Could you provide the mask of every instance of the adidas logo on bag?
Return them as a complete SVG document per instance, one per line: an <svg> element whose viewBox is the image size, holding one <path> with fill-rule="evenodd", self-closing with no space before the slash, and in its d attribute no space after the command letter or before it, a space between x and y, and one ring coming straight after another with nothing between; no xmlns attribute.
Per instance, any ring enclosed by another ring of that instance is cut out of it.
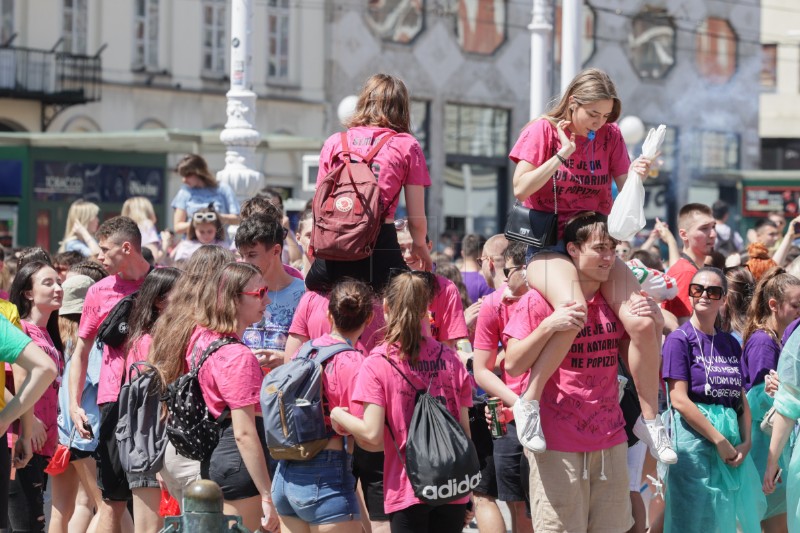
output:
<svg viewBox="0 0 800 533"><path fill-rule="evenodd" d="M450 480L444 485L437 486L429 485L424 487L422 493L425 498L430 500L434 500L442 498L450 498L459 495L466 495L477 487L481 479L481 473L479 472L471 477L465 474L463 481L458 482L455 478Z"/></svg>

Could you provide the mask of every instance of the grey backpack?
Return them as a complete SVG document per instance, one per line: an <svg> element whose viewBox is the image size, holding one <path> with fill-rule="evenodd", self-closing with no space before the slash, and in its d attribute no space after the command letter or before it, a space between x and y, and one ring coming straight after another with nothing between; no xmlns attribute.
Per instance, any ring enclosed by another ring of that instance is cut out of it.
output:
<svg viewBox="0 0 800 533"><path fill-rule="evenodd" d="M166 417L162 411L162 381L159 374L153 366L145 362L138 362L131 365L128 372L128 378L121 388L119 398L119 418L115 433L121 466L128 473L157 473L162 467L167 442L166 427Z"/></svg>
<svg viewBox="0 0 800 533"><path fill-rule="evenodd" d="M341 343L324 347L316 347L311 340L300 348L297 356L289 362L274 369L264 377L260 397L267 443L271 456L278 460L309 460L326 447L329 437L325 424L322 397L322 383L323 363L342 351L353 349L349 344Z"/></svg>

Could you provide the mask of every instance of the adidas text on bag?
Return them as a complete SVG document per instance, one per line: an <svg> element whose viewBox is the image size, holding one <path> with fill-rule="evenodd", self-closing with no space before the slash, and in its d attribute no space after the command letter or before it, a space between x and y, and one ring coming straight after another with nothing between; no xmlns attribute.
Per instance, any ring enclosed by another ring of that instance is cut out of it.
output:
<svg viewBox="0 0 800 533"><path fill-rule="evenodd" d="M312 210L314 223L310 240L310 249L314 257L325 260L348 261L360 260L371 256L384 219L384 211L388 206L382 205L377 178L373 172L370 165L375 156L389 139L394 136L394 132L384 135L366 156L362 157L349 149L346 132L341 132L341 151L334 155L341 161L317 185L312 204ZM359 157L358 161L353 160L351 156Z"/></svg>
<svg viewBox="0 0 800 533"><path fill-rule="evenodd" d="M304 461L312 458L325 448L329 440L324 417L322 390L323 364L340 352L353 349L350 345L343 343L318 348L310 340L302 346L293 360L272 370L263 380L260 398L267 444L270 454L274 459Z"/></svg>
<svg viewBox="0 0 800 533"><path fill-rule="evenodd" d="M406 440L404 466L415 496L430 506L437 506L455 501L469 495L481 480L480 465L476 449L472 441L466 434L458 421L439 400L430 394L428 390L417 388L392 360L383 356L394 368L416 391L416 401ZM390 426L387 425L398 453L402 461L402 456ZM441 346L439 356L443 352Z"/></svg>
<svg viewBox="0 0 800 533"><path fill-rule="evenodd" d="M128 374L128 378L121 388L118 401L119 417L115 433L121 466L126 473L148 473L161 471L167 441L166 430L166 417L163 412L161 399L162 395L162 381L156 369L144 361L131 364Z"/></svg>
<svg viewBox="0 0 800 533"><path fill-rule="evenodd" d="M231 337L224 337L215 341L207 347L196 364L193 353L190 371L168 386L165 398L168 414L166 430L168 438L179 454L190 459L201 461L208 460L219 442L221 430L217 420L224 418L229 411L228 407L223 411L218 419L214 419L208 410L198 378L199 371L205 361L222 346L241 342Z"/></svg>

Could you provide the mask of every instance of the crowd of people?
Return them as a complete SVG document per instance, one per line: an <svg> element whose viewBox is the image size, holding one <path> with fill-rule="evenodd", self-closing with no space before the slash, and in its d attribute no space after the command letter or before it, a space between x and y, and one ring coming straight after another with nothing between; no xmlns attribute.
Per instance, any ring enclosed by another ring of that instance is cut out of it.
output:
<svg viewBox="0 0 800 533"><path fill-rule="evenodd" d="M319 180L334 171L346 157L369 157L382 206L371 256L357 261L314 257L318 213L310 204L292 229L278 192L268 189L237 206L231 189L217 182L201 156L187 155L175 168L184 185L173 201L172 232L161 231L151 202L139 197L127 199L121 213L100 223L101 208L82 199L71 204L63 240L55 256L37 246L4 252L0 280L0 356L7 366L0 376L0 429L7 431L7 444L0 447L0 531L158 532L164 525L162 503L170 497L180 506L189 484L209 478L222 488L224 514L238 515L249 530L299 532L459 532L474 519L480 532L714 532L800 531L800 467L793 454L800 401L800 263L798 218L787 223L781 212L768 214L744 237L728 226L728 205L685 204L678 213L677 236L660 220L636 242L618 241L608 231L613 182L622 190L630 172L647 177L651 160L631 159L616 123L622 108L613 83L605 73L591 68L579 74L551 110L525 127L511 152L514 196L528 209L558 213L557 243L539 248L497 236L465 235L450 249L433 242L429 235L423 191L431 182L421 147L410 133L409 94L401 79L379 74L367 80L345 134L334 134L322 148ZM218 437L200 461L169 439L158 467L127 471L119 450L120 391L143 363L153 367L165 388L193 371ZM406 467L419 391L438 397L458 429L472 442L480 468L469 493L438 506L423 496ZM269 442L270 424L279 424L286 435L314 421L294 411L268 412L265 383L275 369L333 347L322 366L321 403L320 444L301 458L283 458ZM125 299L131 301L124 339L112 341L103 327ZM497 502L507 503L512 523L506 525ZM349 211L353 203L336 201L336 210Z"/></svg>

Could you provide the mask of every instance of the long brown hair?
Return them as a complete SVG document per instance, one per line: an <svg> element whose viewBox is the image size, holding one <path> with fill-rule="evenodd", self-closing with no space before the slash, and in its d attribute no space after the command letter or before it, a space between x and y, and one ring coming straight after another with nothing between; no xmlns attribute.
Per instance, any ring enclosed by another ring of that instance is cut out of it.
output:
<svg viewBox="0 0 800 533"><path fill-rule="evenodd" d="M152 330L152 343L148 359L161 373L165 383L171 383L183 374L185 363L185 355L192 332L197 324L196 311L200 306L205 287L212 283L224 265L235 260L233 253L223 247L214 245L203 245L190 257L185 266L183 275L179 278L172 290L169 302L157 320Z"/></svg>
<svg viewBox="0 0 800 533"><path fill-rule="evenodd" d="M411 364L415 364L418 358L422 340L421 321L427 316L428 308L433 296L433 287L417 272L403 272L394 277L387 288L384 297L387 309L384 340L388 347L393 347L398 350L399 359L409 359Z"/></svg>
<svg viewBox="0 0 800 533"><path fill-rule="evenodd" d="M198 324L212 331L223 334L231 334L236 333L238 328L237 317L237 310L241 293L252 278L256 276L261 277L261 271L253 265L246 263L231 262L225 265L212 282L206 286L205 292L197 311L197 318Z"/></svg>
<svg viewBox="0 0 800 533"><path fill-rule="evenodd" d="M385 74L376 74L367 79L359 95L354 114L343 124L349 128L360 126L375 126L389 128L399 133L410 133L410 104L408 91L402 80L393 76Z"/></svg>
<svg viewBox="0 0 800 533"><path fill-rule="evenodd" d="M574 106L570 101L571 96L575 104L583 105L602 100L612 100L612 110L606 122L611 123L616 122L621 114L621 102L617 94L615 84L607 74L601 70L594 68L590 68L582 71L575 76L559 101L540 117L549 120L554 127L560 120L571 120Z"/></svg>
<svg viewBox="0 0 800 533"><path fill-rule="evenodd" d="M738 266L729 268L725 271L725 275L728 282L729 289L726 295L726 303L721 318L721 329L726 332L730 333L735 332L741 335L744 333L747 321L747 312L753 296L755 281L749 270L744 266Z"/></svg>
<svg viewBox="0 0 800 533"><path fill-rule="evenodd" d="M750 336L758 330L765 330L779 346L781 344L777 333L771 326L770 320L773 314L769 306L769 300L774 299L779 303L783 303L786 288L800 286L800 279L787 273L783 268L775 267L766 272L757 283L749 310L746 326L743 335L744 343L748 340Z"/></svg>
<svg viewBox="0 0 800 533"><path fill-rule="evenodd" d="M218 184L216 179L209 169L206 161L202 156L195 154L187 154L177 165L174 172L184 177L192 175L196 175L203 183L205 188L216 188Z"/></svg>

